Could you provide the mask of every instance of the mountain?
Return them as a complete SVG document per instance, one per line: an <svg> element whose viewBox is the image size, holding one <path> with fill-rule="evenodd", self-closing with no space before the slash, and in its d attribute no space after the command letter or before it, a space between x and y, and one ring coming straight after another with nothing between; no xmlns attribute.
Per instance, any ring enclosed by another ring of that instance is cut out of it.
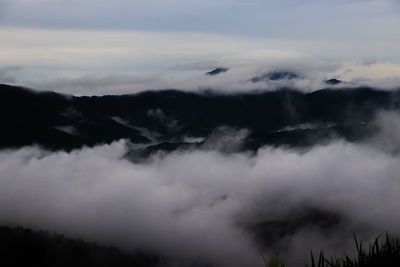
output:
<svg viewBox="0 0 400 267"><path fill-rule="evenodd" d="M109 247L87 242L81 240L68 238L63 235L54 234L44 231L34 231L29 229L18 227L8 227L0 226L0 249L4 266L41 266L45 267L60 266L84 266L88 267L111 266L119 267L146 266L158 266L159 259L155 256L143 253L125 254L115 247Z"/></svg>
<svg viewBox="0 0 400 267"><path fill-rule="evenodd" d="M264 81L265 82L269 80L271 81L286 80L284 79L288 80L297 79L301 77L297 74L289 71L275 71L273 72L267 73L260 76L256 76L250 79L253 83L256 83Z"/></svg>
<svg viewBox="0 0 400 267"><path fill-rule="evenodd" d="M124 138L135 144L143 145L141 149L132 154L148 155L156 151L167 151L194 146L206 146L216 134L221 136L234 135L234 131L246 129L247 133L243 136L241 146L234 149L245 150L255 150L264 145L308 146L329 140L333 135L351 141L360 141L374 132L373 122L376 112L382 109L388 110L399 109L400 93L396 91L381 91L368 88L346 89L326 89L308 93L285 89L269 92L260 92L233 94L220 94L216 92L185 92L173 90L151 91L131 95L85 96L79 97L49 92L38 92L24 88L0 84L0 117L2 128L0 135L0 148L11 148L37 144L51 150L66 150L110 142Z"/></svg>
<svg viewBox="0 0 400 267"><path fill-rule="evenodd" d="M226 72L230 69L222 67L217 67L219 68L216 68L211 71L206 73L206 75L214 76L219 74L222 73Z"/></svg>
<svg viewBox="0 0 400 267"><path fill-rule="evenodd" d="M377 114L383 110L400 111L400 91L386 91L369 88L329 88L307 93L286 88L274 91L257 91L227 94L211 91L188 92L173 90L150 91L128 95L84 96L80 97L49 92L40 92L16 86L0 85L0 149L37 145L51 151L66 151L108 143L121 139L127 140L122 161L103 161L104 169L96 167L92 175L92 158L87 161L80 172L70 172L70 168L87 156L86 149L69 155L74 161L62 160L58 167L47 173L45 166L53 165L53 159L42 165L39 156L32 161L15 164L11 161L10 168L4 170L4 189L9 185L11 198L5 195L5 214L15 212L18 219L27 203L35 199L45 203L45 214L52 214L60 206L68 206L71 191L83 192L82 197L76 200L78 211L69 213L64 217L79 224L82 204L85 213L94 214L88 221L108 231L107 235L125 236L124 227L127 227L127 238L136 238L133 233L147 233L150 239L138 239L137 243L144 241L143 253L125 254L115 249L44 232L37 232L20 228L0 227L0 249L5 255L3 262L12 262L8 266L26 265L57 266L148 266L162 265L191 266L203 266L196 254L195 263L179 264L182 259L186 260L185 249L190 240L203 240L204 234L211 235L208 227L221 227L212 220L205 232L197 232L198 237L174 244L174 238L158 239L158 235L191 235L191 228L196 233L197 221L185 218L201 218L201 224L209 218L222 216L222 227L231 227L224 222L231 219L231 211L225 221L224 211L237 201L249 203L239 207L237 220L231 222L239 232L245 234L260 248L280 257L290 250L297 240L302 240L303 233L319 233L329 239L349 230L353 224L357 227L358 217L352 217L334 203L328 204L332 196L340 196L338 203L342 203L341 193L345 191L346 203L358 198L357 189L362 180L361 196L370 194L370 188L376 185L375 177L389 175L389 182L397 172L396 168L387 170L381 166L393 167L398 157L378 154L376 171L360 181L366 174L364 166L375 162L375 157L356 146L343 154L334 151L340 143L316 153L306 153L315 145L341 139L351 142L371 141L370 137L378 131ZM91 177L102 185L102 177L97 174L108 168L119 170L108 175L113 188L100 187L99 196L81 184L68 184L82 178ZM170 209L164 205L164 198L153 200L160 190L159 175L165 175L168 186L167 197L177 192L190 197ZM177 228L172 231L162 223L164 208L168 216L185 223L182 232ZM301 150L264 150L254 158L262 164L254 166L253 155L266 145L276 147L297 148ZM197 152L161 157L151 158L156 153L161 155L180 150ZM169 247L165 250L156 245L154 250L146 245L148 240L155 244L159 239ZM184 256L175 262L176 254L170 255L170 243L165 241L171 240L175 250ZM321 185L329 180L336 184L343 180L344 185L331 190L332 183L328 183L326 189ZM36 225L29 216L18 221L24 225ZM45 227L57 222L52 216L43 219ZM32 177L51 176L47 179L39 179L30 186L32 169ZM124 223L132 218L141 222L138 226ZM35 204L32 211L28 205L29 215L43 208ZM250 171L233 175L243 165ZM153 217L161 225L147 228L146 223L153 225ZM20 151L3 151L5 158ZM336 174L337 166L351 169ZM168 185L170 176L176 176L173 187ZM97 211L110 210L109 221L103 219L108 215ZM286 173L300 159L302 165ZM366 211L364 201L355 212ZM247 152L242 154L225 157L229 152ZM198 165L193 174L184 170L193 168L193 163ZM136 193L154 182L149 189L142 194ZM248 172L251 183L241 182ZM273 162L268 166L271 158L283 163L278 166ZM212 159L202 163L201 154ZM389 164L382 165L382 159L391 159ZM204 177L200 187L197 193L197 182ZM257 184L252 177L260 177L261 183ZM222 153L196 153L206 150ZM142 214L157 214L149 219ZM46 207L54 198L55 206ZM136 163L128 167L126 159ZM69 189L66 197L59 193ZM315 197L309 196L322 188ZM240 193L256 187L255 191ZM329 157L315 161L322 155ZM65 153L54 153L57 158ZM66 176L52 175L65 172ZM74 176L78 179L62 179ZM386 143L395 146L395 141ZM118 179L129 176L133 179ZM361 157L365 152L367 160ZM327 166L329 170L319 171ZM237 164L238 168L228 169Z"/></svg>
<svg viewBox="0 0 400 267"><path fill-rule="evenodd" d="M343 81L336 79L331 79L324 81L327 83L325 84L331 85L335 85L343 83Z"/></svg>

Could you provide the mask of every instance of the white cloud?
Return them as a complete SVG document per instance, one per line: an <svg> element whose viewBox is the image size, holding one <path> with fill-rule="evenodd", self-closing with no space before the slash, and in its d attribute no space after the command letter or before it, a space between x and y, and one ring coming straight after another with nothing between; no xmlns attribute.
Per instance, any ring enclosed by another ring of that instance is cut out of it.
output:
<svg viewBox="0 0 400 267"><path fill-rule="evenodd" d="M365 79L374 86L380 78L387 78L398 74L399 68L398 64L381 61L377 58L371 61L371 57L360 60L370 64L344 63L340 60L323 60L319 57L309 56L313 54L311 50L318 51L317 43L293 43L285 41L190 33L174 33L123 31L119 32L103 31L65 31L13 28L0 28L0 57L3 64L24 66L23 71L15 74L12 80L22 85L40 89L53 90L66 93L78 94L131 93L148 89L174 88L188 90L203 88L210 88L227 91L258 89L274 89L282 84L276 83L255 85L247 82L252 77L275 69L291 70L304 74L308 79L297 80L285 85L303 88L308 91L319 89L325 85L320 82L326 78L335 77L348 81ZM218 66L225 66L230 68L229 72L213 77L204 77L204 72Z"/></svg>
<svg viewBox="0 0 400 267"><path fill-rule="evenodd" d="M19 65L25 67L25 71L18 76L17 80L24 83L30 80L73 79L94 73L106 76L117 73L123 75L135 72L164 71L199 62L218 63L230 58L242 58L268 62L280 57L284 60L290 58L311 57L317 60L333 59L337 62L360 61L372 59L377 61L396 63L400 62L397 51L400 38L398 28L400 20L397 15L398 5L394 0L364 1L318 1L314 0L300 1L295 0L287 2L274 0L264 1L258 0L247 2L234 0L214 1L182 1L178 0L164 1L157 0L145 1L139 0L135 1L119 0L113 2L102 0L73 1L57 0L1 0L0 59L2 65Z"/></svg>
<svg viewBox="0 0 400 267"><path fill-rule="evenodd" d="M311 226L302 229L289 238L289 247L277 253L286 259L289 267L308 260L309 249L325 248L334 253L341 253L351 241L351 232L359 230L364 237L370 238L386 230L399 235L400 216L395 211L400 200L399 157L365 145L356 145L338 141L306 151L299 151L264 147L254 156L243 154L222 154L212 151L192 151L172 153L161 157L155 155L149 163L134 164L122 158L127 150L126 142L121 141L111 144L69 152L45 152L33 147L0 152L0 224L18 224L39 229L55 230L73 236L121 246L126 249L138 248L147 249L183 261L200 259L224 266L262 265L262 261L250 237L241 226L262 221L287 219L293 210L310 207L341 214L345 220L330 236ZM388 121L393 120L393 116L384 116Z"/></svg>
<svg viewBox="0 0 400 267"><path fill-rule="evenodd" d="M16 72L20 71L22 68L18 66L2 66L4 67L0 67L0 83L5 83L12 84L16 82Z"/></svg>
<svg viewBox="0 0 400 267"><path fill-rule="evenodd" d="M400 65L386 62L378 62L374 60L368 60L367 63L363 62L364 64L353 63L343 64L339 69L335 71L334 75L341 77L344 81L350 81L359 78L364 78L373 80L382 79L393 77L400 77Z"/></svg>
<svg viewBox="0 0 400 267"><path fill-rule="evenodd" d="M151 89L173 88L187 90L196 90L200 88L210 88L226 91L234 91L256 89L273 89L283 85L279 83L253 84L248 82L251 77L276 69L291 70L304 74L308 78L292 81L286 86L295 86L308 91L319 89L324 86L322 79L334 77L348 81L359 81L363 79L367 84L378 85L382 82L384 88L393 87L399 70L399 65L389 61L382 61L380 56L374 52L368 53L368 57L359 56L357 61L365 63L346 63L347 52L343 53L341 46L345 46L352 51L359 51L357 44L282 40L275 40L266 38L238 37L203 33L183 32L110 31L94 30L54 30L1 27L0 32L0 57L2 64L24 66L23 71L9 75L3 81L11 81L30 87L80 95L85 94L96 94L131 93ZM204 77L204 72L218 66L224 66L230 68L229 72L213 77ZM340 55L335 59L327 59L326 48L331 54ZM390 53L390 49L377 49Z"/></svg>
<svg viewBox="0 0 400 267"><path fill-rule="evenodd" d="M352 63L342 65L335 62L314 62L310 59L304 58L287 58L283 60L278 57L274 58L271 53L269 61L238 58L226 58L220 61L215 61L214 64L208 63L191 64L178 66L179 70L158 71L143 73L137 72L122 74L88 74L72 78L67 76L51 79L35 80L20 82L21 85L41 90L48 90L77 95L94 95L135 93L148 90L176 89L186 91L195 91L210 89L224 93L248 92L256 90L276 90L283 87L291 88L306 92L310 92L328 87L325 81L329 79L336 78L345 82L333 87L338 88L349 88L363 86L368 86L378 89L391 90L400 88L400 76L396 74L400 68L398 64L378 63L372 63L367 65ZM301 77L297 79L269 80L261 81L256 83L252 82L251 78L275 71L289 71L297 74ZM230 68L227 72L214 76L205 75L206 71L210 70L215 66L224 66Z"/></svg>
<svg viewBox="0 0 400 267"><path fill-rule="evenodd" d="M22 80L27 80L34 77L38 80L58 77L66 74L71 78L95 72L106 73L117 73L121 74L133 72L162 71L175 68L176 66L201 61L210 61L215 62L224 58L241 57L246 59L248 52L257 55L259 61L280 58L304 57L304 53L298 53L279 48L279 44L270 44L268 40L253 38L244 38L201 33L180 32L110 31L89 31L28 29L3 27L0 31L0 59L4 65L20 65L27 68Z"/></svg>

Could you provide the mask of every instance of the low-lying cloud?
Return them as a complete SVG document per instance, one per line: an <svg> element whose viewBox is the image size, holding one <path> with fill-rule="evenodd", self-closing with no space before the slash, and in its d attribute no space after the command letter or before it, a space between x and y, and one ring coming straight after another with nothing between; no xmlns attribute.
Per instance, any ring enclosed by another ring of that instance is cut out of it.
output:
<svg viewBox="0 0 400 267"><path fill-rule="evenodd" d="M336 56L327 59L326 50L335 51L336 44L329 43L328 48L323 45L311 42L242 37L184 32L114 31L65 31L2 27L0 38L0 53L2 64L10 66L14 65L23 66L23 72L11 73L7 66L1 70L0 82L12 83L41 90L48 90L77 95L95 95L133 93L152 89L156 90L169 88L195 91L201 89L211 89L226 92L232 92L256 90L274 90L281 87L290 87L306 91L313 91L326 87L325 80L335 78L345 81L344 87L367 85L388 89L399 87L399 64L391 57L378 56L373 53L367 53L368 57L345 57L342 52L331 52ZM250 80L254 77L264 75L276 71L288 71L296 73L300 78L254 83ZM230 70L215 76L203 75L219 66ZM346 51L355 51L360 48L358 44L354 49L346 45ZM315 50L323 50L316 54ZM380 52L388 49L379 49Z"/></svg>
<svg viewBox="0 0 400 267"><path fill-rule="evenodd" d="M18 66L2 66L4 67L0 67L0 83L4 83L13 84L17 81L16 80L15 72L20 71L22 68Z"/></svg>
<svg viewBox="0 0 400 267"><path fill-rule="evenodd" d="M395 235L399 234L400 215L397 211L400 200L399 156L378 146L350 144L339 140L305 151L266 147L259 150L255 156L242 153L225 154L211 150L180 151L161 156L155 155L145 163L133 163L123 157L129 149L129 144L122 140L111 144L67 152L48 152L36 147L28 147L16 150L4 150L0 152L0 224L21 225L38 229L54 230L71 236L118 246L128 251L136 249L151 251L178 262L180 265L203 262L221 266L259 266L263 264L258 247L248 227L261 222L289 219L293 211L309 207L339 215L342 219L340 225L329 233L316 226L308 225L285 237L286 245L282 251L264 251L265 255L282 257L291 266L298 266L307 261L310 249L324 248L333 253L341 253L351 244L352 230L369 239L387 230ZM398 117L392 113L383 115L388 122ZM382 127L392 124L385 122Z"/></svg>
<svg viewBox="0 0 400 267"><path fill-rule="evenodd" d="M225 93L260 91L272 91L284 88L291 88L306 92L310 92L328 87L341 88L350 88L366 86L384 90L392 90L400 88L400 77L397 73L400 67L395 64L372 63L368 65L362 64L340 64L332 62L323 62L317 63L305 58L278 60L263 61L247 59L233 58L214 62L214 66L208 62L201 62L198 66L195 64L181 65L167 71L159 71L143 73L107 74L93 73L75 77L59 77L51 79L21 81L22 85L40 90L47 90L76 95L90 95L123 94L142 92L148 90L176 89L186 91L193 91L212 90ZM228 66L229 70L212 76L204 74L220 65ZM274 73L287 73L294 76L283 76L278 79L263 78ZM343 82L332 86L325 81L333 78Z"/></svg>

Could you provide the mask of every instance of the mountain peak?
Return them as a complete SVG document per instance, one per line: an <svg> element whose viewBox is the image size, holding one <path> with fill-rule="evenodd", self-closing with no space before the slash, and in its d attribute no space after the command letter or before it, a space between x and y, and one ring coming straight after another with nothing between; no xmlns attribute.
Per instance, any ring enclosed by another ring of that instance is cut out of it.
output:
<svg viewBox="0 0 400 267"><path fill-rule="evenodd" d="M213 70L206 73L206 75L213 76L217 75L221 73L227 72L230 69L223 67L218 67L214 69Z"/></svg>
<svg viewBox="0 0 400 267"><path fill-rule="evenodd" d="M325 83L331 85L335 85L343 83L343 81L333 78L333 79L326 80Z"/></svg>
<svg viewBox="0 0 400 267"><path fill-rule="evenodd" d="M274 81L283 80L287 79L288 80L295 79L299 78L299 75L295 73L288 71L274 71L262 75L260 76L256 76L250 79L254 83L258 83L258 82L271 80Z"/></svg>

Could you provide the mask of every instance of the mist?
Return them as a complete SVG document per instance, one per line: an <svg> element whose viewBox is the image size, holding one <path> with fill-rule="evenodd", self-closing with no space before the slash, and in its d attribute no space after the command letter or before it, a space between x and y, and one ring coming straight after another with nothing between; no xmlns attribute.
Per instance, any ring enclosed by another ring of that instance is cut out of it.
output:
<svg viewBox="0 0 400 267"><path fill-rule="evenodd" d="M2 77L0 68L0 80L16 82L27 87L34 88L40 91L44 90L79 96L86 95L113 95L130 94L152 90L175 89L185 91L196 92L211 90L221 93L239 93L257 91L274 91L283 88L289 88L305 92L311 92L325 88L353 88L365 86L383 90L397 90L400 78L398 74L400 68L398 64L390 64L383 62L359 62L347 63L339 61L318 60L299 54L291 54L287 51L265 50L256 52L259 58L255 58L250 52L235 57L231 56L211 61L180 64L167 69L141 72L129 72L117 74L112 72L91 72L84 74L78 74L58 76L46 75L46 78L40 79L35 78L22 80L17 77L6 76ZM270 74L275 72L288 72L298 76L293 79L284 78L279 80L265 79L255 82L252 78ZM227 67L227 71L214 76L204 74L219 66ZM329 85L326 81L333 78L343 82L335 85ZM34 77L39 77L43 74L36 73Z"/></svg>
<svg viewBox="0 0 400 267"><path fill-rule="evenodd" d="M15 83L16 81L15 72L17 72L21 70L21 67L17 66L0 66L0 83Z"/></svg>
<svg viewBox="0 0 400 267"><path fill-rule="evenodd" d="M400 214L395 212L400 201L399 154L387 149L387 144L395 140L396 134L388 135L389 129L398 133L398 113L381 113L377 118L377 127L382 128L377 136L362 144L354 144L339 140L305 150L265 147L258 150L256 154L238 153L227 154L210 149L210 144L204 149L153 155L150 160L142 163L133 163L124 157L129 150L130 144L124 140L91 148L84 148L70 152L51 152L35 147L0 151L0 225L16 225L59 232L70 236L117 246L126 251L141 250L154 252L180 265L200 263L222 266L263 266L261 253L269 257L281 257L288 266L299 266L307 262L310 250L324 249L331 253L340 254L351 247L353 231L368 241L387 230L394 235L399 235ZM262 248L256 241L257 237L249 230L252 226L265 221L290 220L296 213L309 208L315 209L340 216L340 222L336 226L326 230L316 225L303 225L277 243L271 243L271 248Z"/></svg>

